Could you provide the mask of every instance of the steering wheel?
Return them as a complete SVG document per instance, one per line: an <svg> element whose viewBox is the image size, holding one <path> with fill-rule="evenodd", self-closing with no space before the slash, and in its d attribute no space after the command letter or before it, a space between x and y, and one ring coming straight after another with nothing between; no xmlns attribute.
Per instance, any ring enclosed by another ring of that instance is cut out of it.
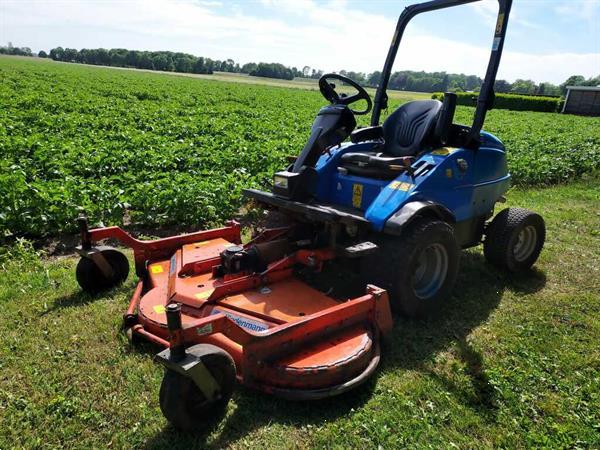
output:
<svg viewBox="0 0 600 450"><path fill-rule="evenodd" d="M333 104L339 104L348 106L360 100L364 100L368 103L366 109L359 111L350 109L354 115L364 115L370 112L372 108L372 102L370 97L364 88L350 78L337 74L329 73L321 76L319 80L319 89L324 98ZM335 89L335 85L328 80L338 80L353 87L358 91L356 94L349 96L338 94Z"/></svg>

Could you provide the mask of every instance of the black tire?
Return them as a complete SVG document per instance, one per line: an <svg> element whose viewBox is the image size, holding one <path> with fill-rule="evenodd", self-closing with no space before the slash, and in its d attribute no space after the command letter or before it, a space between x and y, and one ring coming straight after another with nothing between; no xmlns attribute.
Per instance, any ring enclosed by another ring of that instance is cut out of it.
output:
<svg viewBox="0 0 600 450"><path fill-rule="evenodd" d="M111 278L106 277L95 263L90 258L84 257L80 259L76 268L76 279L81 288L86 292L92 294L96 294L114 287L122 283L127 279L129 272L129 263L126 256L118 250L112 249L104 249L101 252L112 268L114 273Z"/></svg>
<svg viewBox="0 0 600 450"><path fill-rule="evenodd" d="M363 271L367 276L366 282L387 289L393 310L410 317L425 317L437 311L444 300L448 297L455 283L459 266L460 250L450 225L441 220L417 219L409 225L400 237L381 236L377 241L380 248L378 253L363 259Z"/></svg>
<svg viewBox="0 0 600 450"><path fill-rule="evenodd" d="M543 218L538 214L523 208L507 208L497 214L487 227L483 245L485 258L496 267L514 273L529 269L537 260L544 245L546 232Z"/></svg>
<svg viewBox="0 0 600 450"><path fill-rule="evenodd" d="M208 401L196 384L191 378L169 369L165 371L160 390L159 397L160 408L164 416L174 427L187 432L200 431L207 421L218 420L223 416L234 389L236 380L236 374L235 363L229 354L218 347L208 344L203 344L205 353L202 357L202 362L220 386L221 391L218 400Z"/></svg>

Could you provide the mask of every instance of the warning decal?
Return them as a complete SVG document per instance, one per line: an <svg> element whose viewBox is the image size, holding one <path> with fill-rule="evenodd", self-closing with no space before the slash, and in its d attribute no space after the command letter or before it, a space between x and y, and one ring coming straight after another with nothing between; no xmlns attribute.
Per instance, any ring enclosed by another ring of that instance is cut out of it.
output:
<svg viewBox="0 0 600 450"><path fill-rule="evenodd" d="M397 181L394 181L388 185L388 187L394 190L404 191L406 192L410 190L414 185L410 183Z"/></svg>
<svg viewBox="0 0 600 450"><path fill-rule="evenodd" d="M363 185L361 184L353 184L353 186L352 205L356 208L360 208L362 203Z"/></svg>
<svg viewBox="0 0 600 450"><path fill-rule="evenodd" d="M151 266L151 271L154 275L155 274L163 273L163 267L160 265L155 265Z"/></svg>
<svg viewBox="0 0 600 450"><path fill-rule="evenodd" d="M500 14L499 14L496 26L495 34L497 35L501 33L502 31L502 27L504 19L504 13Z"/></svg>

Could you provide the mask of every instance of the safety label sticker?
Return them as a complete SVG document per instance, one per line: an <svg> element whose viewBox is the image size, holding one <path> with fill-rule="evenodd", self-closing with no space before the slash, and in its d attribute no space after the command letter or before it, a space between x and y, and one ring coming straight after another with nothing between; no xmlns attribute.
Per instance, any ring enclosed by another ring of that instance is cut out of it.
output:
<svg viewBox="0 0 600 450"><path fill-rule="evenodd" d="M204 335L212 333L213 328L211 323L209 323L205 325L196 329L198 335Z"/></svg>
<svg viewBox="0 0 600 450"><path fill-rule="evenodd" d="M353 190L352 203L355 208L360 208L362 202L363 186L362 184L353 184Z"/></svg>
<svg viewBox="0 0 600 450"><path fill-rule="evenodd" d="M497 51L499 48L500 44L502 40L501 36L496 38L494 38L493 44L492 51Z"/></svg>
<svg viewBox="0 0 600 450"><path fill-rule="evenodd" d="M258 332L266 331L269 327L265 324L261 322L250 319L246 317L241 317L219 309L214 309L211 314L212 315L222 313L226 316L232 320L238 325L243 328L253 331Z"/></svg>
<svg viewBox="0 0 600 450"><path fill-rule="evenodd" d="M502 31L502 27L504 20L505 15L506 14L503 13L499 14L498 19L496 25L495 33L496 35L501 33Z"/></svg>
<svg viewBox="0 0 600 450"><path fill-rule="evenodd" d="M394 181L388 185L388 187L394 190L404 191L406 192L410 190L414 185L410 183L397 181Z"/></svg>
<svg viewBox="0 0 600 450"><path fill-rule="evenodd" d="M151 273L156 274L163 273L164 270L163 269L162 265L154 265L150 267Z"/></svg>
<svg viewBox="0 0 600 450"><path fill-rule="evenodd" d="M171 257L170 262L170 269L169 274L172 275L175 273L177 267L176 260L176 254L175 254Z"/></svg>
<svg viewBox="0 0 600 450"><path fill-rule="evenodd" d="M430 153L433 155L442 156L446 156L452 153L458 149L454 147L442 147L440 148L435 150Z"/></svg>
<svg viewBox="0 0 600 450"><path fill-rule="evenodd" d="M194 296L199 300L203 300L208 298L214 291L213 289L209 289L195 294Z"/></svg>

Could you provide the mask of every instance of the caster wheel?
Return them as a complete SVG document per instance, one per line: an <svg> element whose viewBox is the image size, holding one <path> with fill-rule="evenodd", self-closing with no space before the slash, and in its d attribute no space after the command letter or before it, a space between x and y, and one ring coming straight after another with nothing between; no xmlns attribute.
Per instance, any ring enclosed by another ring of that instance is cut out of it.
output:
<svg viewBox="0 0 600 450"><path fill-rule="evenodd" d="M487 260L500 269L515 273L529 269L537 260L543 247L545 239L545 224L543 218L539 215L524 208L506 208L496 215L487 228L484 243L484 254Z"/></svg>
<svg viewBox="0 0 600 450"><path fill-rule="evenodd" d="M201 354L200 359L220 388L215 399L209 401L202 391L192 379L171 369L166 369L160 389L159 400L161 410L164 416L174 427L184 431L199 431L207 421L218 419L223 416L234 389L236 380L236 373L234 361L228 353L218 347L208 344L199 344L187 350L192 350L194 354Z"/></svg>
<svg viewBox="0 0 600 450"><path fill-rule="evenodd" d="M147 341L141 338L137 334L133 332L133 327L129 327L124 330L124 333L129 345L132 347L134 347L140 344L147 342Z"/></svg>
<svg viewBox="0 0 600 450"><path fill-rule="evenodd" d="M122 283L126 280L129 273L129 263L125 255L116 249L107 248L100 251L110 265L113 271L112 277L106 277L92 259L84 257L79 260L76 270L76 279L81 288L86 292L92 294L96 294L114 287Z"/></svg>

